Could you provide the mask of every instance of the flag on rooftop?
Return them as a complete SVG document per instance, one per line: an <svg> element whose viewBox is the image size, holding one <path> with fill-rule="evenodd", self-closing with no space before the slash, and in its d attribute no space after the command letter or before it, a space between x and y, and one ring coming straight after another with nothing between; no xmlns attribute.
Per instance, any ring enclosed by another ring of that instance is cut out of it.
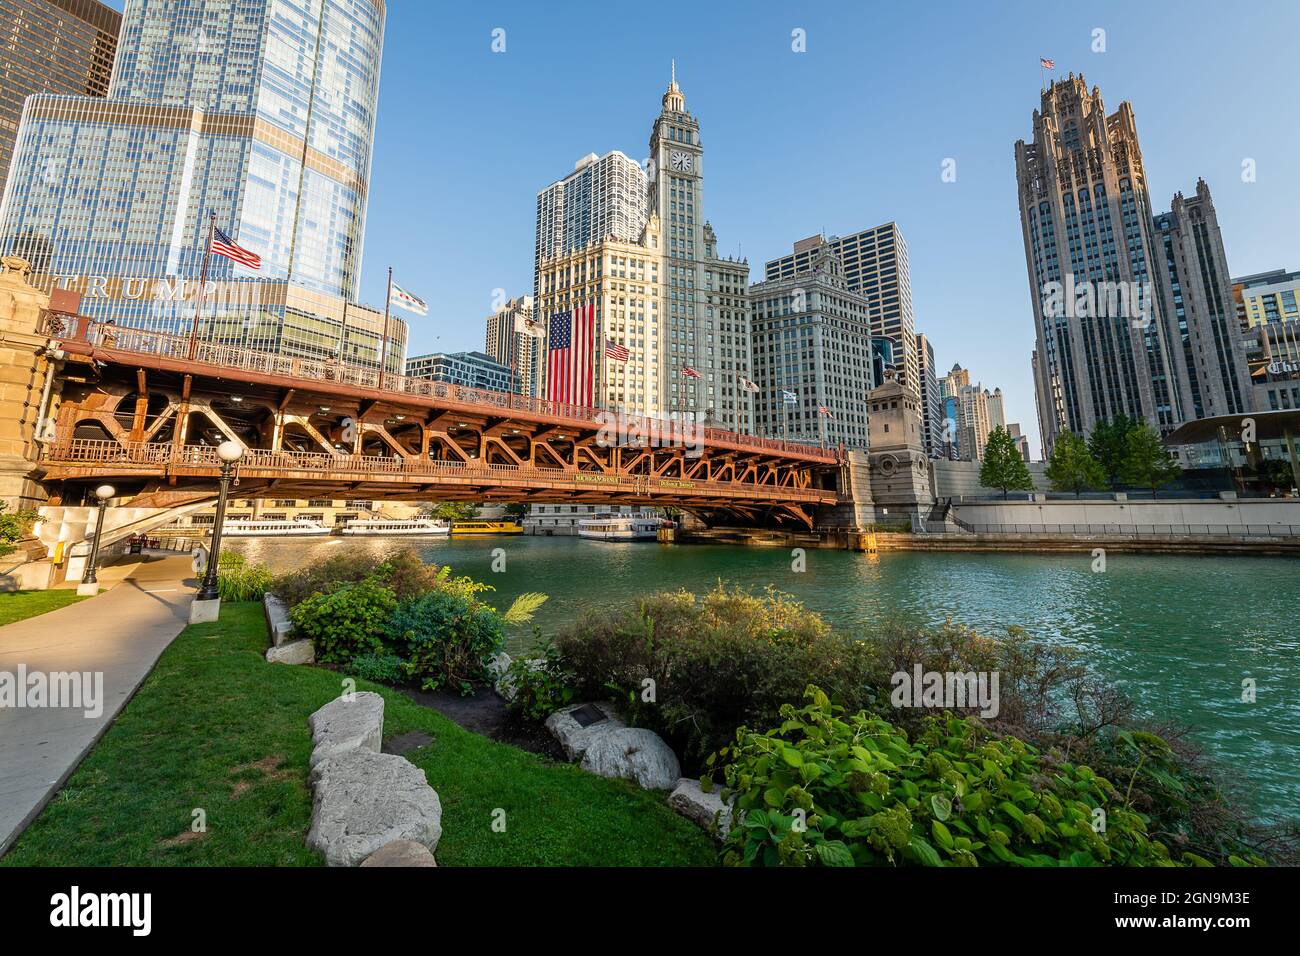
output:
<svg viewBox="0 0 1300 956"><path fill-rule="evenodd" d="M1044 69L1054 69L1055 67L1054 60L1040 56L1040 66Z"/></svg>

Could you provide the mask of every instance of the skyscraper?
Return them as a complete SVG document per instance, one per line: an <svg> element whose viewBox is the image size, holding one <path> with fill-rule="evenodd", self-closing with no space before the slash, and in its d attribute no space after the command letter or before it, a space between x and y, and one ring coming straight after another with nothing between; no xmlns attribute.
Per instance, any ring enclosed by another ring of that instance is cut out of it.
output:
<svg viewBox="0 0 1300 956"><path fill-rule="evenodd" d="M122 15L96 0L0 0L0 189L7 177L24 103L28 96L40 93L58 93L102 97L107 93Z"/></svg>
<svg viewBox="0 0 1300 956"><path fill-rule="evenodd" d="M1183 418L1206 418L1251 411L1252 401L1231 278L1213 201L1206 181L1198 180L1195 197L1185 198L1181 192L1174 196L1170 211L1154 217L1164 254L1165 267L1161 298L1185 403Z"/></svg>
<svg viewBox="0 0 1300 956"><path fill-rule="evenodd" d="M749 316L745 293L749 268L743 260L718 258L716 236L705 219L703 205L703 151L698 120L686 110L684 94L676 82L674 65L671 81L662 98L662 111L654 121L649 144L650 206L663 226L663 295L665 347L665 404L675 411L692 414L724 428L747 432L752 426L752 402L741 381L749 375ZM693 369L699 376L681 380L683 368Z"/></svg>
<svg viewBox="0 0 1300 956"><path fill-rule="evenodd" d="M1115 113L1107 117L1099 90L1073 74L1043 90L1040 109L1033 111L1033 142L1017 141L1015 151L1022 228L1036 330L1035 383L1045 456L1061 430L1088 433L1097 422L1123 413L1168 430L1181 420L1181 394L1155 287L1165 266L1158 245L1132 105L1123 101Z"/></svg>
<svg viewBox="0 0 1300 956"><path fill-rule="evenodd" d="M47 280L83 293L82 312L122 324L185 334L192 326L212 213L216 228L262 258L260 270L212 257L199 336L262 350L375 365L383 332L383 313L355 305L361 262L385 15L384 0L326 0L299 7L282 0L127 0L116 64L106 99L42 95L27 101L10 179L0 214L0 236L7 250L33 258L45 254ZM406 325L394 318L388 367L400 372Z"/></svg>
<svg viewBox="0 0 1300 956"><path fill-rule="evenodd" d="M954 457L961 460L981 461L987 440L993 427L990 415L990 394L977 382L972 382L970 372L955 363L952 369L940 382L940 390L947 409L946 431L952 434L955 442L946 443L947 447L955 444L955 448L946 448L944 457ZM1001 394L998 390L998 407L1000 408Z"/></svg>
<svg viewBox="0 0 1300 956"><path fill-rule="evenodd" d="M918 380L922 414L922 431L923 445L928 458L944 457L942 437L942 404L933 346L924 332L915 335L918 366Z"/></svg>
<svg viewBox="0 0 1300 956"><path fill-rule="evenodd" d="M509 300L499 309L487 318L485 353L495 361L512 370L511 378L513 389L516 393L529 396L537 396L540 347L540 336L527 327L534 319L535 301L532 295L523 295Z"/></svg>
<svg viewBox="0 0 1300 956"><path fill-rule="evenodd" d="M849 290L865 296L870 306L873 334L889 336L894 342L900 382L920 395L919 370L911 296L907 246L895 222L888 223L843 237L815 236L796 242L792 254L765 263L765 279L788 277L805 270L810 259L823 244L842 261Z"/></svg>

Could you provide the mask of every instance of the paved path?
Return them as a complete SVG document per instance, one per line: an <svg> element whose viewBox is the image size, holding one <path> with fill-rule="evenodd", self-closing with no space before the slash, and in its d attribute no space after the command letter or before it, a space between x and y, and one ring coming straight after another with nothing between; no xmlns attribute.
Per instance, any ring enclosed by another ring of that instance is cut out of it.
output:
<svg viewBox="0 0 1300 956"><path fill-rule="evenodd" d="M152 558L130 568L121 583L95 597L46 614L0 627L0 671L15 676L21 663L28 672L103 672L103 708L98 717L87 717L81 708L0 708L0 856L57 791L111 723L153 667L162 652L186 625L195 585L189 557ZM100 572L101 584L113 578L111 567Z"/></svg>

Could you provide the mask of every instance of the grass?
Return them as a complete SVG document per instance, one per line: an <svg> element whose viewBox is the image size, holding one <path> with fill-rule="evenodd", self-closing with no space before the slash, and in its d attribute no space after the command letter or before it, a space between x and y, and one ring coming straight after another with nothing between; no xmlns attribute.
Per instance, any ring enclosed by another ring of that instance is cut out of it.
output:
<svg viewBox="0 0 1300 956"><path fill-rule="evenodd" d="M219 622L188 627L175 641L123 713L0 865L39 866L227 865L232 866L320 865L321 860L305 846L310 814L308 715L341 693L340 676L324 669L265 663L266 636L260 604L226 604ZM624 781L607 780L476 735L387 688L359 680L358 688L384 694L386 737L417 729L432 735L434 743L405 755L425 771L442 802L444 832L436 853L440 865L709 865L717 858L705 833L666 807L663 794L645 792ZM196 809L206 814L206 833L190 832ZM493 832L498 810L505 810L505 832Z"/></svg>
<svg viewBox="0 0 1300 956"><path fill-rule="evenodd" d="M7 592L0 593L0 626L9 624L52 611L84 599L76 594L75 589L56 589Z"/></svg>

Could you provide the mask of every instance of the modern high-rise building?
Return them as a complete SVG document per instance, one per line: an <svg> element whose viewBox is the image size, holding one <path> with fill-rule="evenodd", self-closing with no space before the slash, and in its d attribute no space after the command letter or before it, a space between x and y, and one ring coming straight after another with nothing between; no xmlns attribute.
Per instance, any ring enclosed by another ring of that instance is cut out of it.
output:
<svg viewBox="0 0 1300 956"><path fill-rule="evenodd" d="M990 432L1000 427L1006 429L1007 423L1003 394L1001 388L996 388L990 393L986 388L985 393L985 401L988 411L989 428Z"/></svg>
<svg viewBox="0 0 1300 956"><path fill-rule="evenodd" d="M873 334L888 336L895 341L900 383L919 393L919 359L916 351L915 324L912 307L907 246L895 222L888 223L843 237L812 236L796 243L791 254L765 263L765 279L785 278L805 270L818 249L824 245L841 260L850 291L862 294L870 303Z"/></svg>
<svg viewBox="0 0 1300 956"><path fill-rule="evenodd" d="M1240 324L1244 327L1279 321L1300 321L1300 306L1296 303L1300 292L1300 271L1273 270L1266 272L1233 279L1233 295Z"/></svg>
<svg viewBox="0 0 1300 956"><path fill-rule="evenodd" d="M1062 430L1088 434L1096 423L1123 413L1168 430L1181 420L1182 397L1156 289L1165 267L1157 238L1132 106L1125 101L1108 117L1098 88L1088 89L1082 76L1071 75L1043 90L1040 109L1033 111L1033 142L1017 141L1015 151L1022 228L1036 331L1035 384L1045 456Z"/></svg>
<svg viewBox="0 0 1300 956"><path fill-rule="evenodd" d="M1266 411L1300 409L1300 310L1297 306L1297 295L1300 291L1300 272L1272 271L1233 279L1233 292L1241 328L1241 338L1251 386L1253 411Z"/></svg>
<svg viewBox="0 0 1300 956"><path fill-rule="evenodd" d="M511 369L482 352L470 351L454 353L431 353L407 358L404 371L406 376L450 383L470 388L504 392L509 390Z"/></svg>
<svg viewBox="0 0 1300 956"><path fill-rule="evenodd" d="M918 366L918 389L921 400L923 445L928 458L944 457L942 437L942 401L936 369L933 345L924 332L915 335Z"/></svg>
<svg viewBox="0 0 1300 956"><path fill-rule="evenodd" d="M1017 449L1020 453L1023 459L1027 462L1031 461L1031 455L1028 437L1022 433L1020 424L1015 422L1006 424L1006 429Z"/></svg>
<svg viewBox="0 0 1300 956"><path fill-rule="evenodd" d="M258 270L216 256L211 259L198 336L263 351L378 365L384 313L356 305L376 115L385 14L384 0L321 0L302 6L279 0L127 0L114 69L106 98L40 95L27 100L0 217L0 245L34 262L45 281L81 293L84 314L125 325L188 335L193 326L212 213L216 229L261 258ZM388 368L400 372L407 330L402 320L390 323Z"/></svg>
<svg viewBox="0 0 1300 956"><path fill-rule="evenodd" d="M540 323L535 323L535 301L532 295L524 295L509 300L499 309L487 318L485 353L495 361L511 369L512 388L516 393L528 396L538 396L538 374L540 354L540 333Z"/></svg>
<svg viewBox="0 0 1300 956"><path fill-rule="evenodd" d="M873 346L867 298L849 290L840 260L824 245L803 271L750 286L754 380L759 390L754 395L756 430L760 436L859 449L869 448L868 395L877 384L873 376Z"/></svg>
<svg viewBox="0 0 1300 956"><path fill-rule="evenodd" d="M1188 198L1176 193L1169 212L1154 217L1165 261L1161 299L1185 404L1184 417L1196 419L1243 413L1251 409L1250 389L1236 306L1222 238L1210 190L1204 180L1198 180L1195 196Z"/></svg>
<svg viewBox="0 0 1300 956"><path fill-rule="evenodd" d="M108 90L122 14L95 0L0 0L0 189L6 180L26 97L41 93L69 94L102 97Z"/></svg>
<svg viewBox="0 0 1300 956"><path fill-rule="evenodd" d="M945 442L945 457L981 462L988 437L993 428L990 415L990 394L977 382L972 382L969 370L964 369L957 363L940 382L940 390L947 409L945 428L955 439L955 448L949 448L954 442ZM1001 396L1000 388L997 393L999 403Z"/></svg>

